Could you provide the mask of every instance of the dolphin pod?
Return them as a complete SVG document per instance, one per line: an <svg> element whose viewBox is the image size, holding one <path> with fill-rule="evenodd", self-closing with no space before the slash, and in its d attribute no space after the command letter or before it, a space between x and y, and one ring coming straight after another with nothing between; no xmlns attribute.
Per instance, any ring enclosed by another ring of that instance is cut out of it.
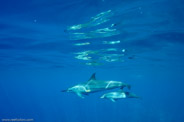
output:
<svg viewBox="0 0 184 122"><path fill-rule="evenodd" d="M96 78L95 73L93 73L89 80L85 82L81 83L80 83L69 88L65 90L60 91L63 92L69 92L74 93L79 96L79 97L84 98L84 95L88 95L95 92L103 91L113 89L120 88L120 91L112 92L104 94L101 98L105 98L110 100L114 102L119 99L126 98L139 98L139 97L132 93L123 91L123 88L126 87L130 90L131 86L128 84L124 83L120 81L106 80L96 80Z"/></svg>

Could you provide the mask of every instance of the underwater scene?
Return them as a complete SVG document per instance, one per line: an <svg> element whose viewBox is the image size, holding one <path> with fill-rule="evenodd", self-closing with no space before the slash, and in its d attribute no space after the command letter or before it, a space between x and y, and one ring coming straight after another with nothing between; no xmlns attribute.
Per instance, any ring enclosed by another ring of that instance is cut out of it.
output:
<svg viewBox="0 0 184 122"><path fill-rule="evenodd" d="M0 121L5 122L92 122L184 122L184 35L184 0L76 0L1 0L0 3Z"/></svg>

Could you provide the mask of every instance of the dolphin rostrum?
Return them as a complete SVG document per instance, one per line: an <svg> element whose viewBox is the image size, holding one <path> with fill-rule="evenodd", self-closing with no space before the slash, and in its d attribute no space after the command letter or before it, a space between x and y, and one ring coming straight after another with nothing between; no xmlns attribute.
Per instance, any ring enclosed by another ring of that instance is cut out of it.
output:
<svg viewBox="0 0 184 122"><path fill-rule="evenodd" d="M130 98L141 98L137 96L133 93L127 92L125 92L122 90L119 91L107 93L102 96L101 97L101 98L105 98L111 100L113 102L114 102L119 99Z"/></svg>
<svg viewBox="0 0 184 122"><path fill-rule="evenodd" d="M72 87L67 89L68 90L64 90L61 92L71 92L76 93L79 97L84 98L83 94L84 95L88 95L90 93L106 90L112 89L119 88L123 89L124 87L128 87L129 90L131 88L130 85L127 84L119 81L114 81L110 80L104 81L100 80L96 80L95 73L93 73L89 80L86 82L81 83L76 85Z"/></svg>

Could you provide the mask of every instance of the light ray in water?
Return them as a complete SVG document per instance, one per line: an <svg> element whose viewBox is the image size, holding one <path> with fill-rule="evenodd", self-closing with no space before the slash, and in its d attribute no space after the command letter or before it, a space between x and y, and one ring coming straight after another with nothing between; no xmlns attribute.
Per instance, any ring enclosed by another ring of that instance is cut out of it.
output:
<svg viewBox="0 0 184 122"><path fill-rule="evenodd" d="M114 28L110 28L106 27L108 28L97 29L97 30L84 33L80 32L81 33L78 32L74 33L70 33L70 39L73 40L89 39L96 38L98 38L109 37L120 34L120 30L119 32L118 30Z"/></svg>
<svg viewBox="0 0 184 122"><path fill-rule="evenodd" d="M82 24L74 25L67 28L68 31L75 30L79 30L85 28L93 27L104 23L110 20L109 18L113 16L113 14L111 10L107 10L109 11L102 12L93 17L91 17L90 21L86 23Z"/></svg>
<svg viewBox="0 0 184 122"><path fill-rule="evenodd" d="M125 61L121 58L125 55L123 54L107 54L109 55L105 55L99 58L101 60L103 60L107 62L116 62L117 61L121 62Z"/></svg>
<svg viewBox="0 0 184 122"><path fill-rule="evenodd" d="M123 49L122 50L115 48L109 48L105 49L95 50L90 50L74 53L75 54L78 56L75 56L75 58L81 60L85 60L85 61L89 60L92 62L88 62L84 64L91 66L94 65L98 66L99 64L97 63L100 63L94 60L96 60L100 61L113 62L117 62L117 61L121 62L125 61L122 59L125 55L125 51L127 50ZM111 53L111 52L117 52L112 54Z"/></svg>
<svg viewBox="0 0 184 122"><path fill-rule="evenodd" d="M91 60L92 57L91 57L87 55L79 55L75 56L76 59L85 60Z"/></svg>
<svg viewBox="0 0 184 122"><path fill-rule="evenodd" d="M122 41L118 40L116 41L104 41L101 43L106 44L112 45L117 44L118 44Z"/></svg>
<svg viewBox="0 0 184 122"><path fill-rule="evenodd" d="M90 62L86 62L85 65L92 66L99 66L104 64L96 61L92 61Z"/></svg>
<svg viewBox="0 0 184 122"><path fill-rule="evenodd" d="M78 46L90 45L90 42L85 42L83 43L76 43L73 45Z"/></svg>

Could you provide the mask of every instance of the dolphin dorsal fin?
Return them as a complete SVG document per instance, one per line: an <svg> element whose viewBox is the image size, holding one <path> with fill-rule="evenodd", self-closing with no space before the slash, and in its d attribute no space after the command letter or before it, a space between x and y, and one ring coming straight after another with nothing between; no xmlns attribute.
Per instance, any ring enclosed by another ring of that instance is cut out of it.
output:
<svg viewBox="0 0 184 122"><path fill-rule="evenodd" d="M87 81L96 80L96 76L95 78L96 73L93 73L89 80Z"/></svg>

